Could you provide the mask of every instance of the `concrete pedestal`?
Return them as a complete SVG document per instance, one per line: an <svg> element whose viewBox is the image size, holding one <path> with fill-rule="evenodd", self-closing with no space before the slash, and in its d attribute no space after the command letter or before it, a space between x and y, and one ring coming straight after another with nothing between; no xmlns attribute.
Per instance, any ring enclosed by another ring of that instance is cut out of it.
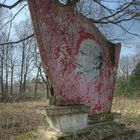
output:
<svg viewBox="0 0 140 140"><path fill-rule="evenodd" d="M43 107L39 107L37 110L37 112L42 114L46 116L46 119L50 127L63 132L73 132L77 130L80 130L87 127L88 121L88 113L90 109L91 108L84 106L86 105L72 105L70 106L55 106Z"/></svg>

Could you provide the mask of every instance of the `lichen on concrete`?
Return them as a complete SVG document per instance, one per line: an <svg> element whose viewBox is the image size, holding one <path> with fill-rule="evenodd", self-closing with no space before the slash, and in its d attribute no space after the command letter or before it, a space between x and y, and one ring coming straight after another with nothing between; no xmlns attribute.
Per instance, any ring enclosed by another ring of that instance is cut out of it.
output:
<svg viewBox="0 0 140 140"><path fill-rule="evenodd" d="M16 136L15 140L36 140L37 138L37 134L35 130L31 130L33 131L29 131L26 133Z"/></svg>

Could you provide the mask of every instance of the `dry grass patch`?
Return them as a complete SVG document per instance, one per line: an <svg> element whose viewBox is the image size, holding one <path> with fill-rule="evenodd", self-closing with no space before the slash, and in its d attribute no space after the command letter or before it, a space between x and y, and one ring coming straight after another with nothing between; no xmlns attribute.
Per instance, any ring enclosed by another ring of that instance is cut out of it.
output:
<svg viewBox="0 0 140 140"><path fill-rule="evenodd" d="M112 110L123 114L124 115L130 112L132 112L136 114L140 114L140 98L131 98L131 99L124 97L114 97L113 101L113 105Z"/></svg>
<svg viewBox="0 0 140 140"><path fill-rule="evenodd" d="M36 129L36 128L41 122L45 121L44 117L41 115L36 113L35 109L37 106L48 105L48 101L46 100L39 100L37 101L24 102L18 103L6 103L8 104L1 103L0 106L0 140L9 140L10 138L10 137L19 135L20 134L25 133L34 129Z"/></svg>
<svg viewBox="0 0 140 140"><path fill-rule="evenodd" d="M34 137L32 134L37 127L40 123L45 123L45 118L41 115L36 113L35 108L39 106L47 106L48 104L48 100L44 100L29 101L16 103L11 103L3 104L5 103L0 103L0 140L14 140L9 138L13 137L12 138L18 135L22 136L23 138L28 135ZM128 122L126 123L131 124L127 127L135 128L136 130L140 130L140 99L130 99L122 97L123 98L117 97L115 97L113 101L113 105L112 110L114 112L118 112L122 114L123 121Z"/></svg>
<svg viewBox="0 0 140 140"><path fill-rule="evenodd" d="M115 112L121 113L122 115L122 120L127 123L127 124L133 128L138 129L140 132L140 98L133 98L129 99L131 98L119 97L115 97L113 101L112 111Z"/></svg>

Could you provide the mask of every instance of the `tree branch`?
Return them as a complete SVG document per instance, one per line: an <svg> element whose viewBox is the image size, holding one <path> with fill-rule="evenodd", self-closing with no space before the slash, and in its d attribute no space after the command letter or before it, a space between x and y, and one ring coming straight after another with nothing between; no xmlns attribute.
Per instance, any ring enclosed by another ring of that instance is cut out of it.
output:
<svg viewBox="0 0 140 140"><path fill-rule="evenodd" d="M136 15L133 16L129 18L126 18L118 20L117 19L119 18L117 18L113 20L109 20L109 19L106 21L101 21L90 18L86 18L89 20L94 23L99 24L106 24L110 23L115 24L122 22L129 21L137 17ZM120 15L120 17L121 17L121 16Z"/></svg>
<svg viewBox="0 0 140 140"><path fill-rule="evenodd" d="M114 11L113 10L107 7L97 0L93 0L93 1L105 9L111 14L113 13L110 11Z"/></svg>
<svg viewBox="0 0 140 140"><path fill-rule="evenodd" d="M8 5L0 3L0 8L8 8L9 10L12 9L17 6L20 2L25 1L27 0L19 0L17 1L13 4L12 5Z"/></svg>
<svg viewBox="0 0 140 140"><path fill-rule="evenodd" d="M1 30L8 24L13 21L18 14L28 5L24 5L21 9L18 10L12 18L3 25L0 29Z"/></svg>
<svg viewBox="0 0 140 140"><path fill-rule="evenodd" d="M31 38L35 35L33 34L32 34L28 36L27 37L17 41L6 42L4 43L0 43L1 46L6 45L13 44L17 44Z"/></svg>
<svg viewBox="0 0 140 140"><path fill-rule="evenodd" d="M139 37L140 37L140 35L135 33L133 33L124 28L122 25L116 24L114 25L116 25L129 34Z"/></svg>
<svg viewBox="0 0 140 140"><path fill-rule="evenodd" d="M124 11L132 5L133 5L133 3L137 0L132 0L131 2L121 9L117 11L113 14L110 15L96 20L96 21L101 22L104 20L111 18L115 16Z"/></svg>

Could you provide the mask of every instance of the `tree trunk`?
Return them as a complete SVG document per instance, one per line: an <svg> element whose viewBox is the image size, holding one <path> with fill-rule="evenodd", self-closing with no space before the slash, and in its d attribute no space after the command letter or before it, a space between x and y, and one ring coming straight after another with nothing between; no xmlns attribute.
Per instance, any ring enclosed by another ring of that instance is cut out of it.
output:
<svg viewBox="0 0 140 140"><path fill-rule="evenodd" d="M6 80L5 87L5 100L7 100L8 96L8 75L9 77L8 68L8 54L9 50L8 52L8 47L6 47L6 56L5 60L6 66L6 75L5 79L6 77L5 82Z"/></svg>
<svg viewBox="0 0 140 140"><path fill-rule="evenodd" d="M12 95L13 94L13 80L15 79L13 78L14 77L14 64L12 64L12 62L11 62L11 87L10 87L10 93ZM11 60L12 61L12 60Z"/></svg>
<svg viewBox="0 0 140 140"><path fill-rule="evenodd" d="M34 98L36 98L37 94L38 84L39 70L40 69L38 69L36 77L35 86Z"/></svg>
<svg viewBox="0 0 140 140"><path fill-rule="evenodd" d="M3 74L4 66L4 48L0 49L2 50L1 63L1 67L0 80L1 86L1 90L2 98L1 96L3 102L4 98L4 85L3 80L4 82L3 78Z"/></svg>
<svg viewBox="0 0 140 140"><path fill-rule="evenodd" d="M20 77L21 75L20 80L20 96L22 94L23 90L23 75L24 69L25 55L25 43L23 42L22 55L22 61L21 59L22 63L21 66L21 70Z"/></svg>

